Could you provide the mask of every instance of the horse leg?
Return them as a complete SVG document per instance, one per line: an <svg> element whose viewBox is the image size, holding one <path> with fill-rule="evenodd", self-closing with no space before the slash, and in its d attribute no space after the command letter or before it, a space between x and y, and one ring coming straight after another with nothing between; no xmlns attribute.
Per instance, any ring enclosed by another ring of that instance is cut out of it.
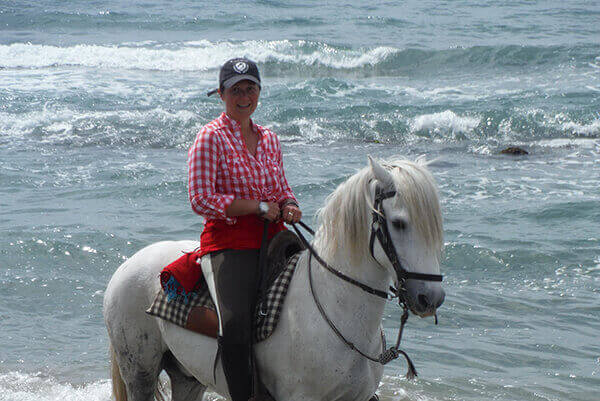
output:
<svg viewBox="0 0 600 401"><path fill-rule="evenodd" d="M110 354L113 394L116 401L153 401L158 381L158 377L159 369L144 369L134 361L129 353L115 350L111 343Z"/></svg>
<svg viewBox="0 0 600 401"><path fill-rule="evenodd" d="M112 390L115 401L126 401L127 397L125 384L122 378L114 350L111 344L109 349L110 359L110 364L112 383Z"/></svg>
<svg viewBox="0 0 600 401"><path fill-rule="evenodd" d="M153 354L143 351L143 344L140 348L136 345L129 347L127 343L122 342L118 343L111 341L111 357L113 384L113 391L116 401L153 401L155 393L157 389L158 377L161 370L161 353L157 352Z"/></svg>
<svg viewBox="0 0 600 401"><path fill-rule="evenodd" d="M170 401L201 401L206 388L207 387L193 377L185 374L171 352L167 352L163 360L163 366L169 377L171 382L172 396Z"/></svg>

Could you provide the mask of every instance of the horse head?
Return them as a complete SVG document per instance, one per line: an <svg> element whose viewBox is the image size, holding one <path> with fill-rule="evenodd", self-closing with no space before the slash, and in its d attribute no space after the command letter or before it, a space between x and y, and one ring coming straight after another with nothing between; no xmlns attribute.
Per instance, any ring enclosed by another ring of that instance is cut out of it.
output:
<svg viewBox="0 0 600 401"><path fill-rule="evenodd" d="M372 228L369 242L371 255L380 267L388 270L401 299L412 312L422 317L434 315L437 309L444 301L445 294L441 285L440 260L443 243L442 218L438 195L434 179L426 167L427 163L423 157L413 162L402 160L393 162L381 163L369 158L372 177L369 187L372 201Z"/></svg>

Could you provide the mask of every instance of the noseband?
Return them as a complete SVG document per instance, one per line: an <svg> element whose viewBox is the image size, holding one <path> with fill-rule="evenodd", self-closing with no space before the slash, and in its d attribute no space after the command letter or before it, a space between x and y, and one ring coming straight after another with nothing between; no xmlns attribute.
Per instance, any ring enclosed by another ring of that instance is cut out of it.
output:
<svg viewBox="0 0 600 401"><path fill-rule="evenodd" d="M381 263L375 258L374 249L375 238L377 238L388 259L391 263L396 273L398 279L399 287L396 291L405 292L405 280L412 279L416 280L442 282L443 275L409 272L403 267L399 259L394 245L391 239L385 214L383 207L383 200L390 198L396 195L396 191L392 191L384 192L381 187L377 184L372 215L373 217L369 245L371 255L376 262L381 265Z"/></svg>

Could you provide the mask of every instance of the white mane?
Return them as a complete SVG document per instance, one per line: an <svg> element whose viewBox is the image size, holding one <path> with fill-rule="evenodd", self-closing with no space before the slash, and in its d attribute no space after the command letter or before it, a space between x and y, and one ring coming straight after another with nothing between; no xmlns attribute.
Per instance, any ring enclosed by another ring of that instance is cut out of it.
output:
<svg viewBox="0 0 600 401"><path fill-rule="evenodd" d="M369 185L375 177L371 168L367 166L338 186L336 190L327 197L325 206L318 211L317 217L320 224L315 237L315 244L326 259L334 256L340 248L349 252L351 258L360 264L369 255L368 242L371 226L373 208ZM414 161L398 160L380 163L392 175L396 192L395 202L397 207L404 206L414 227L425 243L439 258L443 245L443 235L442 218L438 195L434 179L426 167L427 161L422 156Z"/></svg>

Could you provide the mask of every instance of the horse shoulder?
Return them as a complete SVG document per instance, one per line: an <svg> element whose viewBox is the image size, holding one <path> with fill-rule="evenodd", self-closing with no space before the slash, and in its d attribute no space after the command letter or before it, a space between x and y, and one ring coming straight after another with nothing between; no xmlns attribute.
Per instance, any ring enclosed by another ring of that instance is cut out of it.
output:
<svg viewBox="0 0 600 401"><path fill-rule="evenodd" d="M307 272L307 259L304 255L299 261L284 304L279 324L272 336L263 343L258 343L257 352L260 364L265 370L263 378L268 387L284 398L302 400L323 400L323 394L329 394L325 399L343 399L350 393L374 392L381 377L382 369L378 366L368 366L371 362L348 350L322 318L310 293Z"/></svg>

